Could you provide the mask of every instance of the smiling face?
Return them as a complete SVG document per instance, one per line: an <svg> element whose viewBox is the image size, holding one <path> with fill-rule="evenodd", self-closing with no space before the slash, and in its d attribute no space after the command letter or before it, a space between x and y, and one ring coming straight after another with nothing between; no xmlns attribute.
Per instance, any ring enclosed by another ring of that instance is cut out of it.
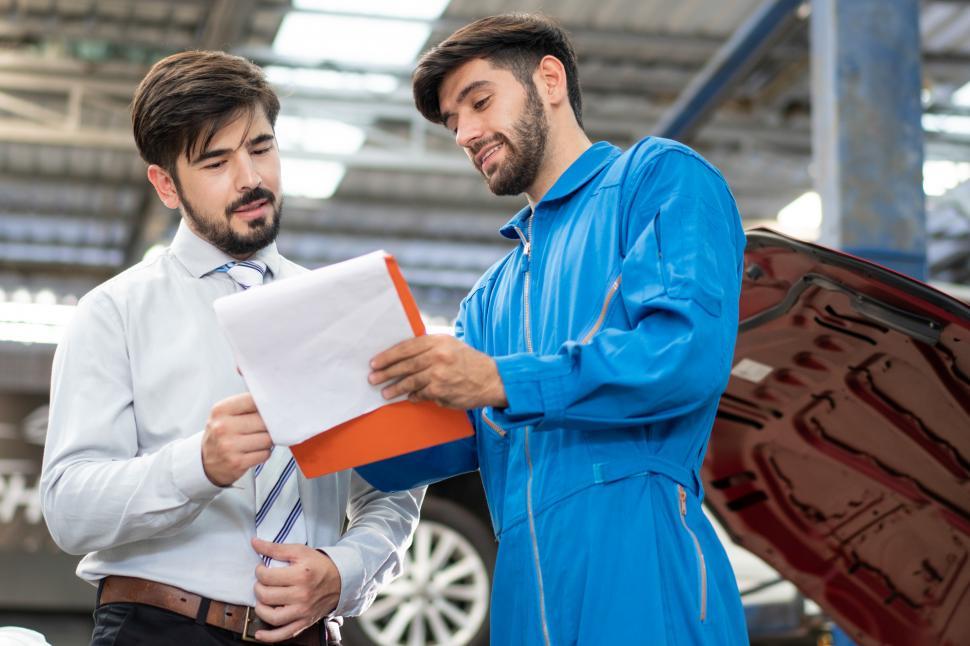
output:
<svg viewBox="0 0 970 646"><path fill-rule="evenodd" d="M497 195L516 195L528 191L536 182L545 160L549 128L545 107L533 82L523 86L511 71L495 67L483 59L475 59L464 64L447 75L440 85L439 96L443 124L455 134L456 140L485 179L491 191Z"/></svg>
<svg viewBox="0 0 970 646"><path fill-rule="evenodd" d="M279 154L273 129L262 108L257 106L251 113L246 109L216 133L203 150L194 150L177 158L174 175L170 175L156 165L149 168L149 177L165 204L171 208L178 207L192 230L218 248L235 258L246 258L275 240L279 228L282 204Z"/></svg>

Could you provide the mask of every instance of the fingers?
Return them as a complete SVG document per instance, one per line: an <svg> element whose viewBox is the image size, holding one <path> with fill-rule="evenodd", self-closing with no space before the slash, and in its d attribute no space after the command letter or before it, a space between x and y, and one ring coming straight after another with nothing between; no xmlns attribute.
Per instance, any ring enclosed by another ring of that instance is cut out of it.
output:
<svg viewBox="0 0 970 646"><path fill-rule="evenodd" d="M301 556L305 556L308 550L315 553L315 551L303 544L287 543L276 543L264 540L257 537L253 537L251 542L253 547L259 554L270 557L277 560L289 561L293 561Z"/></svg>
<svg viewBox="0 0 970 646"><path fill-rule="evenodd" d="M305 545L275 543L254 537L251 542L254 549L257 553L277 561L292 564L307 556L308 551L316 553ZM291 585L298 580L300 572L296 572L289 566L269 568L261 564L256 567L256 577L258 581L266 585L283 586Z"/></svg>
<svg viewBox="0 0 970 646"><path fill-rule="evenodd" d="M265 605L273 607L282 606L292 602L292 590L290 586L274 586L266 585L257 581L254 585L254 590L257 601Z"/></svg>
<svg viewBox="0 0 970 646"><path fill-rule="evenodd" d="M265 422L259 413L247 413L235 415L222 415L211 417L206 427L211 427L212 431L216 433L223 433L236 435L238 434L266 432L266 427Z"/></svg>
<svg viewBox="0 0 970 646"><path fill-rule="evenodd" d="M402 395L411 395L428 387L432 380L432 376L431 369L429 368L423 371L405 378L387 387L382 390L382 396L387 400L393 399Z"/></svg>
<svg viewBox="0 0 970 646"><path fill-rule="evenodd" d="M219 486L226 486L234 482L248 469L267 460L272 450L272 440L258 415L248 414L237 417L225 417L208 420L202 439L202 456L203 468L210 481Z"/></svg>
<svg viewBox="0 0 970 646"><path fill-rule="evenodd" d="M219 452L235 450L239 441L250 436L256 436L250 440L250 450L256 450L267 448L272 444L264 421L258 413L251 413L236 415L214 414L206 421L205 432L207 442L219 448Z"/></svg>
<svg viewBox="0 0 970 646"><path fill-rule="evenodd" d="M292 565L273 567L268 567L260 563L256 569L256 578L258 583L268 587L275 587L283 589L290 587L297 581L299 573L295 573ZM284 559L274 559L283 562L289 562Z"/></svg>
<svg viewBox="0 0 970 646"><path fill-rule="evenodd" d="M430 401L436 403L441 406L445 406L444 401L431 395L429 388L426 387L415 391L408 394L408 400L415 403L426 401Z"/></svg>
<svg viewBox="0 0 970 646"><path fill-rule="evenodd" d="M370 363L371 369L376 371L383 370L394 364L422 353L434 342L434 336L429 335L425 335L415 338L406 340L379 354L372 359Z"/></svg>
<svg viewBox="0 0 970 646"><path fill-rule="evenodd" d="M308 618L302 618L298 617L294 620L287 620L283 618L295 614L286 607L280 608L273 608L264 604L257 603L255 608L257 616L265 622L278 627L268 630L259 630L254 634L258 641L271 643L285 641L294 637L314 623ZM280 625L281 621L285 625Z"/></svg>
<svg viewBox="0 0 970 646"><path fill-rule="evenodd" d="M368 377L369 384L376 385L426 369L431 364L431 359L426 352L406 359L404 359L390 365L384 369L373 371Z"/></svg>
<svg viewBox="0 0 970 646"><path fill-rule="evenodd" d="M341 590L340 575L331 559L326 555L305 545L293 544L275 544L254 537L252 544L257 553L280 560L288 560L290 565L271 569L260 564L256 569L257 583L253 586L256 599L256 615L274 628L257 631L256 636L260 641L275 642L290 639L338 606Z"/></svg>
<svg viewBox="0 0 970 646"><path fill-rule="evenodd" d="M230 419L232 420L235 430L241 433L251 433L266 432L266 427L265 422L258 412L252 412L233 415Z"/></svg>
<svg viewBox="0 0 970 646"><path fill-rule="evenodd" d="M272 451L274 445L271 437L268 432L262 431L239 436L235 441L234 445L237 450L243 453L260 452L266 452L267 454Z"/></svg>
<svg viewBox="0 0 970 646"><path fill-rule="evenodd" d="M273 446L272 438L266 430L247 430L239 431L234 424L223 421L217 421L207 425L205 436L203 440L205 446L210 449L214 457L226 458L239 454L255 452L271 451Z"/></svg>
<svg viewBox="0 0 970 646"><path fill-rule="evenodd" d="M251 394L247 392L231 396L218 402L212 407L212 415L239 415L249 413L257 412L257 408Z"/></svg>

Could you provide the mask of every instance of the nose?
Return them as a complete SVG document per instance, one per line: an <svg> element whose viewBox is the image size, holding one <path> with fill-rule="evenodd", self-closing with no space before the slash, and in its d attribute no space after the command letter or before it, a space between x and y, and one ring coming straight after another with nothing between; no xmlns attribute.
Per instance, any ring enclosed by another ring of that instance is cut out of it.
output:
<svg viewBox="0 0 970 646"><path fill-rule="evenodd" d="M245 192L257 187L262 183L262 181L256 167L255 161L249 153L243 153L236 179L237 189L241 192Z"/></svg>
<svg viewBox="0 0 970 646"><path fill-rule="evenodd" d="M459 121L456 127L456 135L455 133L456 142L459 146L466 149L474 145L475 141L482 137L483 131L481 121L472 117L465 117Z"/></svg>

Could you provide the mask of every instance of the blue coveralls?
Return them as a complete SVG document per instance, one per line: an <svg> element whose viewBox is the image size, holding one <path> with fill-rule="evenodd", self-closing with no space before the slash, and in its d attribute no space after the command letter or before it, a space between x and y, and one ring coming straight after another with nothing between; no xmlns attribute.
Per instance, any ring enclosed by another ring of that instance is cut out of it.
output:
<svg viewBox="0 0 970 646"><path fill-rule="evenodd" d="M736 582L726 555L700 505L702 493L698 476L721 392L726 387L737 329L744 237L736 204L719 172L690 148L668 140L647 137L625 153L605 142L596 143L571 165L533 210L525 207L500 232L521 244L489 270L462 303L455 331L465 342L495 358L509 401L508 408L470 410L475 437L357 469L377 487L393 491L479 468L499 546L493 584L491 638L495 645L634 644L745 644L748 639Z"/></svg>

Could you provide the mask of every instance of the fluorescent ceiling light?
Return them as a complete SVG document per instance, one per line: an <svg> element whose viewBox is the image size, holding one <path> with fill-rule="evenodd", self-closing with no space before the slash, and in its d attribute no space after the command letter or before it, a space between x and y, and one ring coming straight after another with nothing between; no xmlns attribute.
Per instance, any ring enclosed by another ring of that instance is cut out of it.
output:
<svg viewBox="0 0 970 646"><path fill-rule="evenodd" d="M413 61L429 37L431 28L426 23L389 19L290 12L284 18L272 47L279 55L310 61L324 60L368 65L404 66Z"/></svg>
<svg viewBox="0 0 970 646"><path fill-rule="evenodd" d="M289 158L284 156L281 160L284 193L288 195L308 197L318 199L327 199L331 197L342 180L345 173L345 166L336 162Z"/></svg>
<svg viewBox="0 0 970 646"><path fill-rule="evenodd" d="M409 68L427 41L431 31L430 21L441 15L450 0L424 0L420 2L401 2L397 0L296 0L295 10L285 14L272 48L280 55L298 60ZM334 161L287 157L286 151L315 152L326 154L352 154L360 149L365 136L359 128L323 119L303 119L283 116L277 122L277 132L282 158L284 193L324 199L332 195L345 174L344 166ZM401 82L395 75L374 73L350 73L337 70L297 69L285 70L274 68L269 80L280 85L295 85L338 90L361 90L387 93L395 91Z"/></svg>
<svg viewBox="0 0 970 646"><path fill-rule="evenodd" d="M419 2L401 2L401 0L294 0L294 8L300 9L346 13L355 13L430 20L439 17L451 0L423 0Z"/></svg>
<svg viewBox="0 0 970 646"><path fill-rule="evenodd" d="M326 199L332 196L345 174L345 166L334 161L297 158L287 155L287 151L342 155L352 154L360 149L366 137L362 129L339 121L282 115L277 121L276 132L281 151L283 194L321 199Z"/></svg>
<svg viewBox="0 0 970 646"><path fill-rule="evenodd" d="M781 232L800 239L813 241L818 239L822 220L822 214L821 201L818 193L811 191L805 193L780 210L777 217L778 225Z"/></svg>
<svg viewBox="0 0 970 646"><path fill-rule="evenodd" d="M923 166L923 185L925 194L929 196L941 196L951 189L966 181L970 180L970 162L956 162L948 160L927 160Z"/></svg>
<svg viewBox="0 0 970 646"><path fill-rule="evenodd" d="M277 120L275 132L282 156L285 156L287 151L294 151L336 154L348 154L358 151L364 142L365 136L363 129L336 120L282 115Z"/></svg>
<svg viewBox="0 0 970 646"><path fill-rule="evenodd" d="M55 344L59 342L68 323L76 308L69 305L11 302L1 302L0 307L0 341L9 341L25 343L36 343Z"/></svg>
<svg viewBox="0 0 970 646"><path fill-rule="evenodd" d="M959 134L970 134L970 117L959 115L935 114L924 114L922 117L922 125L925 131Z"/></svg>
<svg viewBox="0 0 970 646"><path fill-rule="evenodd" d="M390 94L400 86L400 80L396 77L386 74L341 72L330 70L268 66L264 68L269 81L276 86L282 87L349 92L371 92L377 94Z"/></svg>

